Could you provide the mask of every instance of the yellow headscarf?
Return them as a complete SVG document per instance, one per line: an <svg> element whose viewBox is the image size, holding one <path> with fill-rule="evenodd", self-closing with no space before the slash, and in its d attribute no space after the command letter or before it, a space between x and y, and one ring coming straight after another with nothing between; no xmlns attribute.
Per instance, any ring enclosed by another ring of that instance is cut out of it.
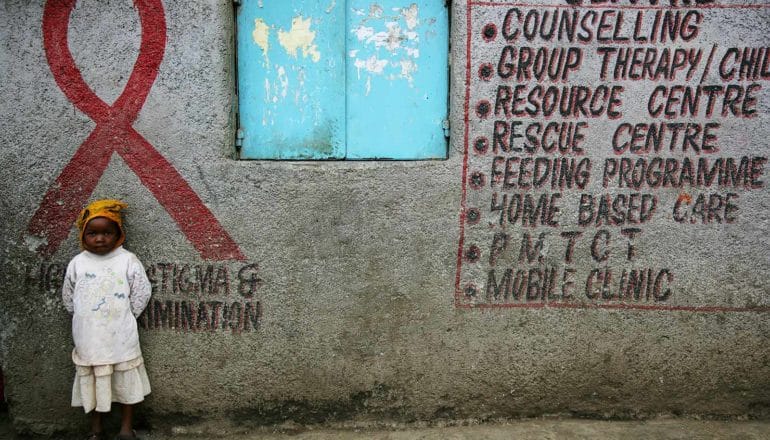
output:
<svg viewBox="0 0 770 440"><path fill-rule="evenodd" d="M115 247L122 245L125 240L125 233L123 227L123 220L120 211L128 207L127 203L113 199L104 199L92 202L84 208L78 216L77 225L79 232L79 239L81 247L83 247L83 236L85 228L89 221L98 217L104 217L114 222L118 225L120 232L120 236Z"/></svg>

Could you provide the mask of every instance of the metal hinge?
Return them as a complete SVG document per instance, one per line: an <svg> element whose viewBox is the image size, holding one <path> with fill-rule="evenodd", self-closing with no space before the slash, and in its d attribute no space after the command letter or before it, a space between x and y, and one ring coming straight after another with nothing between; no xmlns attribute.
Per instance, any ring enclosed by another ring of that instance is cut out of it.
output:
<svg viewBox="0 0 770 440"><path fill-rule="evenodd" d="M445 138L449 138L450 136L450 122L448 119L444 119L443 121L442 119L442 126L444 133Z"/></svg>
<svg viewBox="0 0 770 440"><path fill-rule="evenodd" d="M244 129L239 128L236 132L235 146L237 151L241 150L243 144L243 140L245 136L243 130Z"/></svg>

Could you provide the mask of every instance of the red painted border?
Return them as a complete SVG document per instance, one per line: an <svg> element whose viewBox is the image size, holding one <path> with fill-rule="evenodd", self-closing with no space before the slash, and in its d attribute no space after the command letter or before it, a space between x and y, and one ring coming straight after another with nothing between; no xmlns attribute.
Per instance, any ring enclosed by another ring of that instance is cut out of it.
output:
<svg viewBox="0 0 770 440"><path fill-rule="evenodd" d="M471 53L472 18L471 10L473 6L487 7L492 6L555 8L575 8L579 7L565 4L555 5L535 5L518 2L491 2L467 0L466 13L466 62L464 116L464 139L460 216L460 234L458 242L457 261L457 270L455 280L454 307L462 309L550 309L595 309L618 310L667 311L681 311L703 313L754 312L763 313L770 312L770 306L744 307L709 306L655 305L616 303L593 304L587 303L517 303L495 304L486 303L476 304L463 302L463 295L461 283L462 264L463 262L462 253L464 242L467 187L467 176L469 149L469 134L471 67L472 60ZM579 8L610 9L672 9L666 6L608 5L586 5ZM698 5L697 9L755 9L770 8L770 3L758 5ZM681 5L678 9L686 8Z"/></svg>
<svg viewBox="0 0 770 440"><path fill-rule="evenodd" d="M49 0L45 6L42 25L45 54L55 81L66 96L75 106L97 123L95 128L49 188L28 226L28 232L45 240L38 252L44 256L51 256L67 236L80 210L86 203L107 167L114 152L118 154L167 211L205 260L244 260L245 256L203 202L176 169L132 127L157 76L166 46L166 22L161 0L133 0L140 19L142 32L139 54L124 90L112 106L103 102L85 82L69 50L67 37L70 17L77 0Z"/></svg>
<svg viewBox="0 0 770 440"><path fill-rule="evenodd" d="M457 259L457 269L455 283L455 306L459 308L461 300L462 294L460 285L461 281L462 251L464 243L464 239L466 208L467 182L468 155L469 141L469 117L470 95L471 71L471 8L472 0L467 0L466 15L466 21L467 25L466 30L467 35L466 42L466 61L465 90L464 113L464 142L461 195L460 220L460 235L458 244Z"/></svg>
<svg viewBox="0 0 770 440"><path fill-rule="evenodd" d="M604 9L643 10L697 9L753 9L770 8L770 4L749 4L735 5L713 4L689 5L670 6L668 5L632 5L604 4L586 4L578 6L566 4L567 3L551 5L546 4L540 5L534 5L529 3L515 2L499 2L499 3L487 1L469 1L469 6L499 6L518 7L541 8L561 8Z"/></svg>

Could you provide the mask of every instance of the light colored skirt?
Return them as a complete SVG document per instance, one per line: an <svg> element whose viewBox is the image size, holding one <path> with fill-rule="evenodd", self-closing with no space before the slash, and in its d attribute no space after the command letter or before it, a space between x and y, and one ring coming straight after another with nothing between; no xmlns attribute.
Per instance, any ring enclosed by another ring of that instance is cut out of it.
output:
<svg viewBox="0 0 770 440"><path fill-rule="evenodd" d="M85 412L89 413L94 409L99 412L109 412L111 408L111 403L116 402L126 404L134 404L143 401L145 396L152 392L144 365L142 356L132 360L111 365L89 366L76 365L76 372L72 392L72 407L83 407Z"/></svg>

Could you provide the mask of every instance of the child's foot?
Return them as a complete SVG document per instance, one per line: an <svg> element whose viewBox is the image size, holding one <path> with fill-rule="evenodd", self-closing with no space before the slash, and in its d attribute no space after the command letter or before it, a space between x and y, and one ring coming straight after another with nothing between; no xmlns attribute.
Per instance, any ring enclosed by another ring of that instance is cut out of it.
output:
<svg viewBox="0 0 770 440"><path fill-rule="evenodd" d="M120 433L116 436L115 440L136 440L139 438L136 436L136 432L132 430L130 433Z"/></svg>
<svg viewBox="0 0 770 440"><path fill-rule="evenodd" d="M85 439L88 440L106 440L106 436L104 432L100 431L101 432L93 432Z"/></svg>

